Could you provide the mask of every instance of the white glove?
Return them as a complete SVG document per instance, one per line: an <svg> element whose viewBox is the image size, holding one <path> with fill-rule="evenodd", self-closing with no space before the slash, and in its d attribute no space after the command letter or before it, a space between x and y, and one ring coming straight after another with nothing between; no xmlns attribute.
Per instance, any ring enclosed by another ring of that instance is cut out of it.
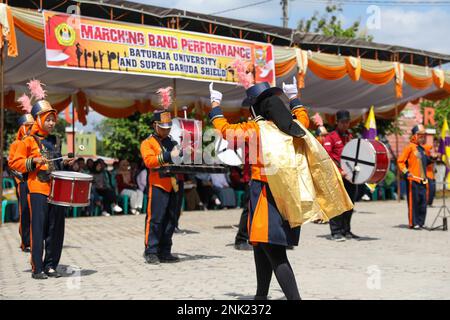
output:
<svg viewBox="0 0 450 320"><path fill-rule="evenodd" d="M283 81L282 87L283 91L289 99L290 101L298 96L298 91L296 78L294 75L293 80L293 84L285 84Z"/></svg>
<svg viewBox="0 0 450 320"><path fill-rule="evenodd" d="M220 104L221 104L222 98L222 93L218 91L213 89L213 83L211 83L209 87L210 93L211 103L216 102Z"/></svg>

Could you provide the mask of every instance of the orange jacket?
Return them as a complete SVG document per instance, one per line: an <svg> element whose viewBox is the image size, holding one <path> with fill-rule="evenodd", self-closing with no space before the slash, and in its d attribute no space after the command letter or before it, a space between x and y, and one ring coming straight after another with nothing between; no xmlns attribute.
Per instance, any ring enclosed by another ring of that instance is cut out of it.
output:
<svg viewBox="0 0 450 320"><path fill-rule="evenodd" d="M435 170L435 163L433 162L426 166L426 175L428 179L435 179L434 168ZM432 145L424 144L426 145L422 145L425 150L427 156L431 157L431 151L433 148L433 146Z"/></svg>
<svg viewBox="0 0 450 320"><path fill-rule="evenodd" d="M145 166L150 169L148 180L150 186L156 186L161 188L167 192L171 192L173 188L172 181L172 177L161 177L159 172L155 170L166 164L170 162L170 150L163 150L160 143L158 138L152 135L144 140L141 144L140 150ZM173 146L177 143L173 142Z"/></svg>
<svg viewBox="0 0 450 320"><path fill-rule="evenodd" d="M27 135L31 126L26 125L22 125L19 129L17 134L16 139L10 146L10 148L8 160L8 167L12 169L11 164L12 166L12 161L11 161L16 153L17 149L17 148L20 143ZM15 180L17 184L21 183L23 181L21 181L16 177L14 177Z"/></svg>
<svg viewBox="0 0 450 320"><path fill-rule="evenodd" d="M409 145L405 148L400 156L397 161L399 169L405 174L409 174L407 178L412 181L421 182L427 178L426 171L426 167L429 163L429 158L428 158L425 150L423 150L424 159L422 159L421 153L419 150L419 146L417 143L417 139L413 136Z"/></svg>
<svg viewBox="0 0 450 320"><path fill-rule="evenodd" d="M29 192L43 194L47 196L50 194L51 188L50 182L41 182L37 177L38 172L41 170L48 170L48 164L39 165L33 164L33 158L43 157L38 144L35 138L36 137L41 141L45 139L47 133L43 132L36 123L31 130L31 134L20 141L18 141L15 152L9 163L12 169L22 173L28 173L28 184Z"/></svg>
<svg viewBox="0 0 450 320"><path fill-rule="evenodd" d="M225 139L227 140L226 133L232 134L239 130L244 133L246 140L250 139L250 143L256 140L251 140L256 134L257 152L257 164L252 164L251 169L252 172L251 177L253 180L257 180L267 182L267 177L262 173L263 165L261 158L260 150L259 131L259 127L256 122L262 120L262 117L258 117L253 120L246 122L235 124L229 124L226 118L225 119L223 116L213 117L213 124L215 128L219 130ZM294 108L292 112L295 117L307 128L309 127L309 119L307 111L303 106Z"/></svg>

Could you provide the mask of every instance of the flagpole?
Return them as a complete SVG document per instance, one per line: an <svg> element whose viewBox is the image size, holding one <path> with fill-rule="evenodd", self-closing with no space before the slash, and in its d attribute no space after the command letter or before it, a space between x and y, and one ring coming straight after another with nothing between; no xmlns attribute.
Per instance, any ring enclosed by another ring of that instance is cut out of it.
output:
<svg viewBox="0 0 450 320"><path fill-rule="evenodd" d="M395 129L396 127L395 134L396 152L396 156L398 160L399 154L399 150L398 131L398 104L395 108ZM401 200L401 186L400 175L400 171L398 167L398 162L396 165L396 171L397 179L396 177L397 183L397 201L400 202Z"/></svg>
<svg viewBox="0 0 450 320"><path fill-rule="evenodd" d="M4 53L5 42L2 35L0 35L1 39L0 60L0 85L1 89L0 100L1 98L0 105L0 194L1 198L0 207L0 213L3 209L3 176L4 146L4 89L4 58L5 60ZM0 220L0 226L2 223L1 218ZM0 30L1 33L1 27Z"/></svg>

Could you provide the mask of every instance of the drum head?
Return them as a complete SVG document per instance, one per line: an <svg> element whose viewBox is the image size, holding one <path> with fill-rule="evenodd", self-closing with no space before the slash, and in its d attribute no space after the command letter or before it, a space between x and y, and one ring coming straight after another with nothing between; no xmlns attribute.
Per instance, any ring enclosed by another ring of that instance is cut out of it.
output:
<svg viewBox="0 0 450 320"><path fill-rule="evenodd" d="M172 121L172 126L170 131L170 135L174 141L175 141L179 144L177 145L181 145L182 137L183 134L181 133L183 132L182 127L178 118L173 118Z"/></svg>
<svg viewBox="0 0 450 320"><path fill-rule="evenodd" d="M90 175L82 173L69 171L53 171L51 174L51 176L56 178L63 179L68 179L72 180L72 179L85 181L89 181L93 180L93 177Z"/></svg>
<svg viewBox="0 0 450 320"><path fill-rule="evenodd" d="M341 157L341 168L351 178L350 181L355 184L363 184L370 180L375 171L376 159L376 153L370 141L362 139L354 139L345 145Z"/></svg>
<svg viewBox="0 0 450 320"><path fill-rule="evenodd" d="M220 138L215 140L215 148L216 154L219 160L224 164L231 166L238 166L242 165L242 159L237 153L230 149L228 149L228 143L229 142L224 139ZM240 150L242 149L238 149L238 153Z"/></svg>

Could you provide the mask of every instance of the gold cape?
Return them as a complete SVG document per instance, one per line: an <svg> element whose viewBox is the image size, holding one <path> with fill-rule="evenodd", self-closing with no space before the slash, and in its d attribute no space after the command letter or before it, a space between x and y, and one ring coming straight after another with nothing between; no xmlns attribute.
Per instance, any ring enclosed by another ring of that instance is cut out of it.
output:
<svg viewBox="0 0 450 320"><path fill-rule="evenodd" d="M288 221L292 229L304 223L318 219L326 221L353 208L352 202L345 189L340 172L324 148L317 140L299 121L295 120L307 134L301 138L295 138L282 132L271 121L258 121L260 132L262 159L264 165L263 174L267 175L268 184L278 209L284 219Z"/></svg>

